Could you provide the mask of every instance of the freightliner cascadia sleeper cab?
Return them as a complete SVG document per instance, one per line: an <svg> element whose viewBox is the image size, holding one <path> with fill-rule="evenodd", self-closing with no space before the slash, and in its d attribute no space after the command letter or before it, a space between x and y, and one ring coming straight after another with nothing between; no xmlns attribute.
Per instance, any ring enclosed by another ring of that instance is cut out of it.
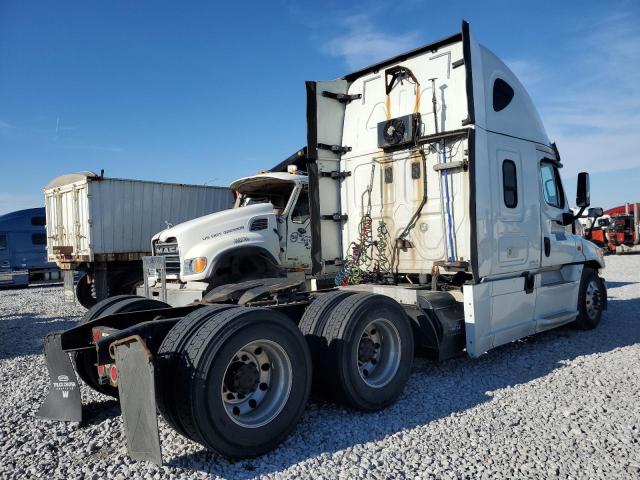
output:
<svg viewBox="0 0 640 480"><path fill-rule="evenodd" d="M471 36L466 21L459 33L330 82L307 82L308 166L312 272L320 276L337 267L334 290L309 292L295 279L259 279L217 286L191 305L173 308L155 299L131 296L112 297L92 308L78 327L46 337L45 349L51 385L41 416L78 421L82 415L79 390L69 354L81 379L93 389L120 398L129 451L134 458L162 462L156 408L175 430L209 449L230 457L252 457L273 449L290 434L302 416L312 383L326 396L357 410L376 411L392 403L402 392L410 373L415 346L440 360L463 354L474 358L499 345L569 322L584 330L597 326L606 307L606 289L599 273L605 262L595 245L575 234L575 221L561 179L561 159L557 148L550 142L530 97L510 69ZM576 204L583 211L589 204L588 174L579 174Z"/></svg>

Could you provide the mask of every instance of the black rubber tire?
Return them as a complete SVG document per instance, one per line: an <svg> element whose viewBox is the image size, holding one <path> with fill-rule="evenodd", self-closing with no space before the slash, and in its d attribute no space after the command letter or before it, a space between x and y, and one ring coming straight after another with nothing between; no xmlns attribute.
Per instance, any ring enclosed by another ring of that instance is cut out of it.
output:
<svg viewBox="0 0 640 480"><path fill-rule="evenodd" d="M578 298L578 315L574 323L577 328L584 330L589 330L597 327L601 320L606 300L606 290L603 279L598 276L598 271L592 268L586 267L583 270L580 283ZM589 284L594 280L598 286L599 296L596 307L596 314L593 318L589 316L587 308L587 291Z"/></svg>
<svg viewBox="0 0 640 480"><path fill-rule="evenodd" d="M96 355L94 351L82 350L71 353L71 359L75 366L76 372L83 382L93 389L100 392L117 398L117 389L111 389L111 392L103 391L103 386L98 383L95 365L96 361ZM127 299L134 298L130 295L121 295L105 299L91 307L83 316L79 323L81 325L100 317L105 310L114 304Z"/></svg>
<svg viewBox="0 0 640 480"><path fill-rule="evenodd" d="M165 308L169 306L163 302L151 299L129 295L117 295L119 296L110 297L98 303L93 307L87 311L80 322L80 324L84 324L95 319L112 314L148 310L158 308ZM98 375L96 367L97 358L95 350L83 350L72 353L71 357L79 377L90 387L99 392L118 399L118 389L108 384L101 385L98 381Z"/></svg>
<svg viewBox="0 0 640 480"><path fill-rule="evenodd" d="M187 438L191 438L179 421L176 409L176 380L179 376L188 375L189 365L183 351L185 346L202 324L217 314L237 306L231 304L208 305L191 312L174 325L162 342L155 358L155 378L156 398L158 409L164 418L174 429Z"/></svg>
<svg viewBox="0 0 640 480"><path fill-rule="evenodd" d="M414 343L412 328L408 317L399 303L387 296L365 293L359 293L351 296L341 302L332 312L325 327L323 334L328 345L325 363L321 371L321 382L334 399L358 410L367 411L376 411L384 408L393 403L401 394L409 377L413 361ZM357 364L361 332L370 321L377 318L388 319L396 328L400 341L400 363L394 376L386 385L379 387L371 387L361 378Z"/></svg>
<svg viewBox="0 0 640 480"><path fill-rule="evenodd" d="M310 350L313 365L314 379L321 378L322 371L325 367L326 355L328 347L326 340L323 334L326 323L334 309L344 300L354 294L354 292L339 290L320 295L306 309L298 325L301 332L305 337ZM314 390L322 390L322 385L316 381L313 386Z"/></svg>
<svg viewBox="0 0 640 480"><path fill-rule="evenodd" d="M121 294L126 294L137 295L137 287L143 284L143 278L142 271L135 270L133 271L126 271L118 275L110 281L114 293Z"/></svg>
<svg viewBox="0 0 640 480"><path fill-rule="evenodd" d="M182 377L175 387L179 398L176 404L181 423L190 436L210 450L230 458L250 458L264 454L279 445L294 429L304 412L310 391L312 376L312 364L307 344L296 325L285 315L269 309L238 307L218 314L202 325L183 350L191 366L190 375ZM289 357L291 365L291 388L284 408L267 424L253 428L244 427L234 422L227 414L220 395L216 394L221 387L228 363L235 353L246 344L259 339L265 339L276 343L282 347Z"/></svg>
<svg viewBox="0 0 640 480"><path fill-rule="evenodd" d="M76 298L81 305L86 308L90 309L98 303L92 294L92 289L87 280L87 273L81 276L75 286L75 292Z"/></svg>

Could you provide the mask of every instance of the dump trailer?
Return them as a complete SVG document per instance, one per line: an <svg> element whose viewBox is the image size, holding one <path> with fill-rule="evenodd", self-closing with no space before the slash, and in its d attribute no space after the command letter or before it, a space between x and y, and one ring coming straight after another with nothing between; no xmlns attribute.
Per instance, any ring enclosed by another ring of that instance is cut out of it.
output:
<svg viewBox="0 0 640 480"><path fill-rule="evenodd" d="M174 429L205 447L228 457L253 457L273 449L291 433L302 416L313 381L320 393L353 409L369 412L387 407L401 395L410 373L415 349L424 350L436 361L464 354L474 358L498 346L569 322L584 330L597 327L607 303L605 284L599 274L605 263L598 247L574 233L578 217L589 205L588 173L579 173L576 203L580 211L574 216L562 186L560 152L548 138L529 95L507 66L472 37L465 21L460 33L328 82L307 81L307 147L311 225L311 258L313 274L320 275L341 260L332 291L307 292L296 279L259 279L217 286L192 305L173 307L151 297L114 297L96 305L75 328L46 337L45 352L51 382L50 392L39 413L44 417L78 421L83 413L72 361L80 378L92 388L120 399L129 453L133 458L162 462L156 408Z"/></svg>
<svg viewBox="0 0 640 480"><path fill-rule="evenodd" d="M47 261L45 219L45 209L41 207L21 210L5 214L0 216L0 287L19 286L25 287L34 282L58 281L61 277L60 271L55 263Z"/></svg>
<svg viewBox="0 0 640 480"><path fill-rule="evenodd" d="M199 185L191 185L113 178L109 178L89 172L82 172L55 177L44 189L47 221L47 248L49 260L57 263L66 275L65 282L66 296L74 297L71 275L73 270L83 273L75 285L75 298L88 309L98 301L114 295L135 293L137 286L143 282L141 257L150 254L149 239L157 232L175 224L227 208L233 204L233 195L227 188Z"/></svg>

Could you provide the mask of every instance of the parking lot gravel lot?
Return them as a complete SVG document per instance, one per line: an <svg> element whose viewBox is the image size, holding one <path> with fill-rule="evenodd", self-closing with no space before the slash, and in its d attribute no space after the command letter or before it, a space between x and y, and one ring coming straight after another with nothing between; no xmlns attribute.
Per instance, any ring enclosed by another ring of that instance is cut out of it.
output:
<svg viewBox="0 0 640 480"><path fill-rule="evenodd" d="M0 478L230 478L561 478L640 478L640 255L609 256L604 274L609 288L609 308L597 330L585 332L566 327L532 337L499 348L475 360L460 358L439 364L416 358L411 379L400 401L375 415L353 412L331 404L312 402L294 434L275 451L256 459L232 462L204 451L202 447L180 436L160 420L160 429L165 467L132 461L127 457L118 403L84 387L87 420L83 426L39 420L34 414L46 395L48 378L41 349L44 334L73 326L83 313L82 307L64 304L61 286L0 291Z"/></svg>

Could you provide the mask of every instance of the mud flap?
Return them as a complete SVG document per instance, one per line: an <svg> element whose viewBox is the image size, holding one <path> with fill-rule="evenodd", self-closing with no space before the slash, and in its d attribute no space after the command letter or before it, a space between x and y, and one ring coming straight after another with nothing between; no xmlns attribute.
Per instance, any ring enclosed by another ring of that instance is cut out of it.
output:
<svg viewBox="0 0 640 480"><path fill-rule="evenodd" d="M118 387L122 414L127 442L128 455L133 459L152 462L158 465L162 465L162 458L158 428L155 394L154 369L153 358L142 339L136 335L116 342L112 345L115 349L115 356L118 373Z"/></svg>
<svg viewBox="0 0 640 480"><path fill-rule="evenodd" d="M48 333L44 340L44 347L45 359L49 375L49 391L47 397L37 413L38 417L49 419L78 422L82 422L82 410L81 395L78 381L68 353L62 350L61 343L61 332Z"/></svg>

